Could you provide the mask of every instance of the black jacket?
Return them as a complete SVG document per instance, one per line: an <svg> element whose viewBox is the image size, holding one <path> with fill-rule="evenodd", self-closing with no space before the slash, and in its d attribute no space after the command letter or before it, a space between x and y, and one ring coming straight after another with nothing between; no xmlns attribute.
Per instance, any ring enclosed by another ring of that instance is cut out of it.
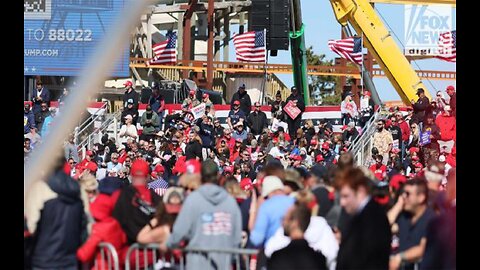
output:
<svg viewBox="0 0 480 270"><path fill-rule="evenodd" d="M456 116L456 93L454 93L450 98L449 104L452 110L452 115L455 116Z"/></svg>
<svg viewBox="0 0 480 270"><path fill-rule="evenodd" d="M43 111L40 110L38 113L34 114L35 120L35 124L38 131L41 131L42 127L43 124L45 119L49 116L50 116L50 112L49 110Z"/></svg>
<svg viewBox="0 0 480 270"><path fill-rule="evenodd" d="M247 116L250 114L251 108L251 101L250 97L246 91L245 91L243 95L240 94L238 90L233 96L230 103L231 107L231 110L233 110L233 105L234 101L239 100L240 102L240 108Z"/></svg>
<svg viewBox="0 0 480 270"><path fill-rule="evenodd" d="M202 145L196 140L191 140L187 145L185 149L185 152L186 160L195 159L197 156L201 161L203 160L202 151Z"/></svg>
<svg viewBox="0 0 480 270"><path fill-rule="evenodd" d="M39 201L44 204L34 207L27 206L27 209L34 209L40 211L40 216L33 235L33 241L34 245L32 255L32 266L44 269L61 269L77 265L76 251L82 245L82 236L86 236L86 218L82 201L80 197L80 187L77 181L68 176L62 171L58 171L50 177L46 183L39 183L34 190L36 194L30 194L39 200L34 200L38 204ZM34 217L27 212L27 220ZM50 196L56 193L56 197Z"/></svg>
<svg viewBox="0 0 480 270"><path fill-rule="evenodd" d="M257 112L252 112L247 118L247 124L251 131L254 135L259 135L262 133L263 129L267 127L268 126L267 117L265 113L261 111Z"/></svg>
<svg viewBox="0 0 480 270"><path fill-rule="evenodd" d="M292 240L288 246L273 253L271 257L267 262L267 270L290 269L296 269L300 270L305 269L305 270L316 269L320 270L327 269L326 260L325 256L320 252L316 252L310 247L305 239L299 240Z"/></svg>
<svg viewBox="0 0 480 270"><path fill-rule="evenodd" d="M300 95L294 96L292 93L286 100L286 104L291 100L297 100L297 107L301 110L302 114L305 110L305 105L304 101L303 96L299 94ZM301 114L295 119L301 119Z"/></svg>
<svg viewBox="0 0 480 270"><path fill-rule="evenodd" d="M413 103L413 113L412 120L417 122L415 123L417 123L425 121L426 112L429 108L430 104L428 97L424 96L426 97L421 98L420 97L414 105Z"/></svg>
<svg viewBox="0 0 480 270"><path fill-rule="evenodd" d="M351 131L345 130L342 135L342 138L344 142L347 141L353 142L359 135L359 133L357 129L355 128L354 127Z"/></svg>
<svg viewBox="0 0 480 270"><path fill-rule="evenodd" d="M139 198L137 189L132 185L127 186L123 187L113 210L112 215L120 224L127 237L129 244L135 243L138 234L145 225L147 225L152 218L156 210L156 206L160 203L163 203L160 196L155 193L153 189L149 190L151 194L152 201L151 206Z"/></svg>
<svg viewBox="0 0 480 270"><path fill-rule="evenodd" d="M337 258L337 269L389 269L389 259L391 247L391 229L385 212L382 207L371 199L360 213L354 216L342 235L342 239Z"/></svg>
<svg viewBox="0 0 480 270"><path fill-rule="evenodd" d="M123 96L123 100L124 106L126 109L127 101L130 99L134 100L133 101L134 108L138 109L139 96L139 92L138 94L134 89L130 92L126 91L125 92Z"/></svg>

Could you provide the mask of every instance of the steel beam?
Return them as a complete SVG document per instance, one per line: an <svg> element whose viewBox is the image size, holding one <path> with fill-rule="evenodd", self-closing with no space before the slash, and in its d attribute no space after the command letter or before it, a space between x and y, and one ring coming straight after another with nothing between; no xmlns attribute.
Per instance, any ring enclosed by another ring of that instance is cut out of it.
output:
<svg viewBox="0 0 480 270"><path fill-rule="evenodd" d="M209 0L208 12L207 13L208 23L208 27L207 60L207 83L206 88L210 90L212 89L213 83L213 56L214 30L213 32L214 24L214 0Z"/></svg>

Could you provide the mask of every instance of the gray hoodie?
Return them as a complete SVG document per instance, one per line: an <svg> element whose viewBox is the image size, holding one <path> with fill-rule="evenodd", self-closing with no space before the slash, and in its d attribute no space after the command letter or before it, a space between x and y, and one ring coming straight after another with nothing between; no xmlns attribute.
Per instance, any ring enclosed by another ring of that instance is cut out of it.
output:
<svg viewBox="0 0 480 270"><path fill-rule="evenodd" d="M168 248L175 248L183 240L188 241L188 248L208 248L212 249L239 248L242 228L241 221L241 212L234 198L229 195L224 188L213 184L204 184L196 191L192 193L187 197L175 222L172 233L167 241ZM206 254L196 253L188 253L186 269L216 269L221 270L230 268L228 265L232 259L230 255L215 253L210 253L211 262L209 267Z"/></svg>

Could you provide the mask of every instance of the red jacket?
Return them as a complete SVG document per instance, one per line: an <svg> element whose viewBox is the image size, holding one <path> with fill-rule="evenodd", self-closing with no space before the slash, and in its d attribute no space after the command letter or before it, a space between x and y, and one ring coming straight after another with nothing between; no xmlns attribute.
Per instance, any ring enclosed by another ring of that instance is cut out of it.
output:
<svg viewBox="0 0 480 270"><path fill-rule="evenodd" d="M409 139L410 133L410 129L409 125L406 121L402 121L402 122L398 124L401 130L402 136L402 141L408 141Z"/></svg>
<svg viewBox="0 0 480 270"><path fill-rule="evenodd" d="M92 261L96 257L97 265L102 265L101 255L98 251L98 244L101 242L107 242L113 245L119 255L120 254L124 253L124 248L128 249L127 242L127 238L118 221L111 215L116 201L117 201L120 191L118 190L110 196L106 194L101 193L90 206L91 213L96 221L93 225L91 234L87 240L77 251L77 258L83 263ZM107 265L107 257L105 255L103 265ZM120 260L120 265L123 265L124 260Z"/></svg>
<svg viewBox="0 0 480 270"><path fill-rule="evenodd" d="M172 174L176 175L177 174L180 172L185 171L186 166L185 161L186 163L186 156L181 156L181 157L177 159L174 166L172 170Z"/></svg>
<svg viewBox="0 0 480 270"><path fill-rule="evenodd" d="M439 127L441 135L441 139L442 141L446 141L455 140L456 138L456 121L455 117L451 116L447 116L443 114L439 114L435 120L435 124Z"/></svg>

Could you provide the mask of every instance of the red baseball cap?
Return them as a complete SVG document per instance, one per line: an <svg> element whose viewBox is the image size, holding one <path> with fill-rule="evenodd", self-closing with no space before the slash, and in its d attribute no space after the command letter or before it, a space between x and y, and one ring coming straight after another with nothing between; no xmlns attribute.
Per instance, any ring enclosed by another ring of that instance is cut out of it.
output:
<svg viewBox="0 0 480 270"><path fill-rule="evenodd" d="M149 165L145 160L141 159L137 159L132 163L130 172L132 176L140 176L147 177L149 174L150 170Z"/></svg>
<svg viewBox="0 0 480 270"><path fill-rule="evenodd" d="M235 100L233 104L236 105L240 105L240 101L239 100Z"/></svg>
<svg viewBox="0 0 480 270"><path fill-rule="evenodd" d="M447 91L450 90L455 91L455 87L453 85L449 85L446 89Z"/></svg>
<svg viewBox="0 0 480 270"><path fill-rule="evenodd" d="M423 168L423 165L419 162L415 164L415 167L418 168Z"/></svg>
<svg viewBox="0 0 480 270"><path fill-rule="evenodd" d="M253 190L253 186L252 182L250 178L243 178L240 183L240 185L241 189L245 191L252 190Z"/></svg>
<svg viewBox="0 0 480 270"><path fill-rule="evenodd" d="M177 153L183 153L183 150L179 147L174 151Z"/></svg>
<svg viewBox="0 0 480 270"><path fill-rule="evenodd" d="M417 161L421 159L417 156L414 156L413 155L412 160Z"/></svg>
<svg viewBox="0 0 480 270"><path fill-rule="evenodd" d="M302 159L303 158L299 155L294 155L293 158L293 160L297 161L301 161Z"/></svg>
<svg viewBox="0 0 480 270"><path fill-rule="evenodd" d="M208 98L210 96L206 93L205 93L201 96L204 98Z"/></svg>
<svg viewBox="0 0 480 270"><path fill-rule="evenodd" d="M86 169L90 170L92 172L96 172L98 168L97 164L94 162L88 162L86 166Z"/></svg>
<svg viewBox="0 0 480 270"><path fill-rule="evenodd" d="M244 141L240 138L238 138L234 141L239 142L240 142L240 143Z"/></svg>
<svg viewBox="0 0 480 270"><path fill-rule="evenodd" d="M320 154L316 156L316 162L319 162L324 161L324 157Z"/></svg>
<svg viewBox="0 0 480 270"><path fill-rule="evenodd" d="M317 145L318 141L314 139L313 138L310 142L311 145Z"/></svg>
<svg viewBox="0 0 480 270"><path fill-rule="evenodd" d="M415 147L411 147L409 150L410 153L418 153L419 152L419 148Z"/></svg>
<svg viewBox="0 0 480 270"><path fill-rule="evenodd" d="M129 80L125 82L124 85L125 86L131 86L134 84Z"/></svg>
<svg viewBox="0 0 480 270"><path fill-rule="evenodd" d="M396 154L400 152L400 149L396 148L394 148L391 150L393 154L394 152Z"/></svg>
<svg viewBox="0 0 480 270"><path fill-rule="evenodd" d="M190 95L194 95L195 94L195 90L191 90L189 93Z"/></svg>
<svg viewBox="0 0 480 270"><path fill-rule="evenodd" d="M371 92L367 91L364 91L364 95L367 96L371 97Z"/></svg>
<svg viewBox="0 0 480 270"><path fill-rule="evenodd" d="M390 179L390 183L389 183L391 187L395 189L399 189L401 184L404 183L402 184L406 183L407 179L404 175L399 174L392 176L392 178Z"/></svg>
<svg viewBox="0 0 480 270"><path fill-rule="evenodd" d="M87 157L88 156L93 156L94 155L93 152L94 151L88 150L86 152Z"/></svg>
<svg viewBox="0 0 480 270"><path fill-rule="evenodd" d="M330 146L328 142L324 142L322 145L322 149L330 149Z"/></svg>
<svg viewBox="0 0 480 270"><path fill-rule="evenodd" d="M159 173L163 173L165 172L165 168L160 164L157 164L154 169L154 172Z"/></svg>
<svg viewBox="0 0 480 270"><path fill-rule="evenodd" d="M192 174L196 174L201 172L201 162L196 159L190 159L185 162L185 166L183 166L177 171L183 174L184 173Z"/></svg>
<svg viewBox="0 0 480 270"><path fill-rule="evenodd" d="M226 166L223 171L226 173L229 173L227 172L232 173L233 173L233 166Z"/></svg>

